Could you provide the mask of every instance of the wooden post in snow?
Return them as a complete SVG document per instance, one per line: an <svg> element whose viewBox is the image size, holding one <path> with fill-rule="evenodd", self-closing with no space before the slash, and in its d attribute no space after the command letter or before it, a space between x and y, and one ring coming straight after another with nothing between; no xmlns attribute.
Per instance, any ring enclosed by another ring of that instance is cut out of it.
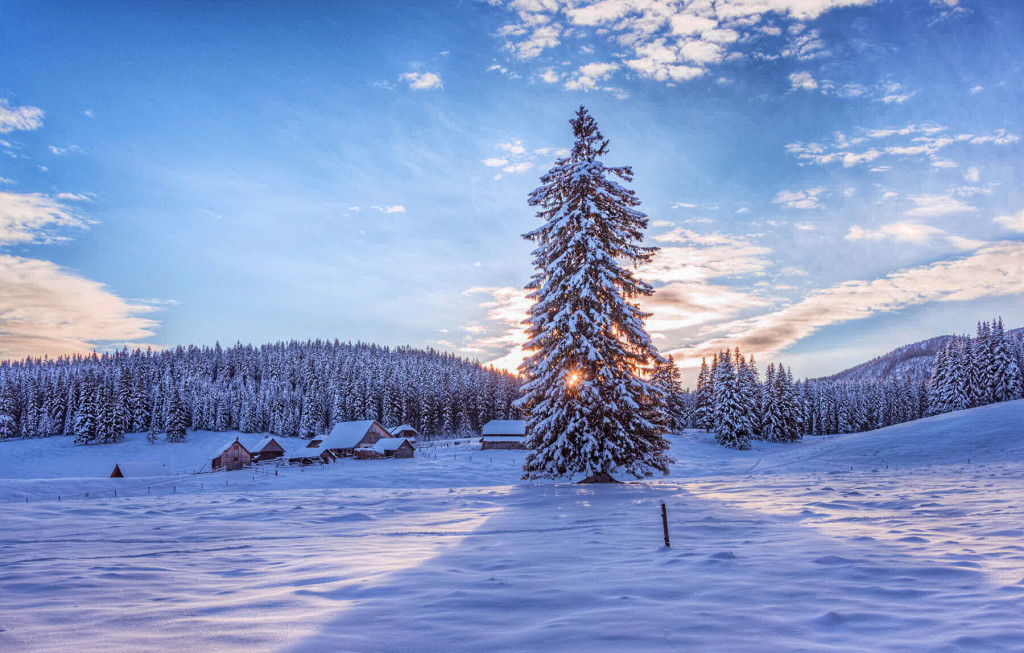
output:
<svg viewBox="0 0 1024 653"><path fill-rule="evenodd" d="M668 526L667 517L667 511L665 503L661 501L661 513L663 526L663 530L665 546L670 548L670 542Z"/></svg>

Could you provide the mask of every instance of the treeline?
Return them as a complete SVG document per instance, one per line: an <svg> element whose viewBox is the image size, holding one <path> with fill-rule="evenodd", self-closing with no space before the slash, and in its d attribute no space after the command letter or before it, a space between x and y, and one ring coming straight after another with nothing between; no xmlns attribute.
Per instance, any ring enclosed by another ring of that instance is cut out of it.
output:
<svg viewBox="0 0 1024 653"><path fill-rule="evenodd" d="M427 434L471 434L491 419L514 419L520 416L512 404L519 392L519 378L446 353L402 347L318 341L282 342L255 347L239 344L229 348L188 346L161 351L121 350L111 354L39 359L0 363L0 438L72 435L78 443L117 442L128 432L148 432L152 438L163 433L169 441L184 439L187 430L268 432L276 435L310 437L324 433L340 421L376 419L388 427L407 423Z"/></svg>
<svg viewBox="0 0 1024 653"><path fill-rule="evenodd" d="M739 350L718 352L710 366L703 360L695 390L681 390L674 362L658 368L652 378L667 393L675 429L691 428L714 432L719 443L732 448L749 448L751 441L796 442L804 435L830 435L869 431L935 414L1024 397L1024 341L1006 334L1000 317L990 322L979 323L977 337L957 336L936 356L930 377L916 381L911 378L856 381L817 379L795 381L789 368L769 364L763 383L753 357L745 359Z"/></svg>
<svg viewBox="0 0 1024 653"><path fill-rule="evenodd" d="M1024 347L1021 340L1008 337L1004 329L1001 317L991 322L982 322L978 324L976 337L956 336L937 354L929 384L929 414L937 414L1021 398L1024 394Z"/></svg>

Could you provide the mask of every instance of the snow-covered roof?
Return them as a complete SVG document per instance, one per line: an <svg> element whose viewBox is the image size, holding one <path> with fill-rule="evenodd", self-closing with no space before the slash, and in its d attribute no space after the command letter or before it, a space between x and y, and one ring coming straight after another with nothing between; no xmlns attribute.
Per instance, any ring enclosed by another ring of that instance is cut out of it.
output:
<svg viewBox="0 0 1024 653"><path fill-rule="evenodd" d="M396 435L404 431L411 431L418 434L418 431L410 425L404 424L399 426L393 427L390 431L391 434Z"/></svg>
<svg viewBox="0 0 1024 653"><path fill-rule="evenodd" d="M321 456L324 451L327 450L327 446L321 445L315 447L303 446L295 447L287 450L283 457L289 459L312 458Z"/></svg>
<svg viewBox="0 0 1024 653"><path fill-rule="evenodd" d="M512 435L525 436L526 432L526 420L493 420L484 425L482 431L482 435L486 436L503 435L507 436Z"/></svg>
<svg viewBox="0 0 1024 653"><path fill-rule="evenodd" d="M324 438L322 443L326 448L335 449L348 449L356 447L375 422L375 420L364 420L360 421L343 422L335 425L329 434Z"/></svg>
<svg viewBox="0 0 1024 653"><path fill-rule="evenodd" d="M128 478L162 476L170 475L164 463L153 462L124 461L126 462L117 462L114 469L119 470L122 476Z"/></svg>
<svg viewBox="0 0 1024 653"><path fill-rule="evenodd" d="M372 448L374 450L380 452L392 451L396 450L404 443L410 442L405 438L383 438L375 443Z"/></svg>
<svg viewBox="0 0 1024 653"><path fill-rule="evenodd" d="M245 449L251 453L256 453L261 451L273 441L276 441L274 437L267 435L255 434L257 435L246 435L238 436L239 441Z"/></svg>
<svg viewBox="0 0 1024 653"><path fill-rule="evenodd" d="M251 454L252 450L247 447L246 444L241 441L241 436L233 436L228 439L224 440L221 445L211 451L207 458L211 460L217 458L218 458L234 444L236 439L244 449Z"/></svg>

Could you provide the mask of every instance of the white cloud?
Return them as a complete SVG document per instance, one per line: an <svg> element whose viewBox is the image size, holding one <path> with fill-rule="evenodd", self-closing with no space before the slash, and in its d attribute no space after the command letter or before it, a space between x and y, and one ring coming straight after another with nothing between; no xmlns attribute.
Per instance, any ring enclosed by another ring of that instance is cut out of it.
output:
<svg viewBox="0 0 1024 653"><path fill-rule="evenodd" d="M818 88L818 84L809 72L799 72L790 74L789 79L790 79L791 89L814 90Z"/></svg>
<svg viewBox="0 0 1024 653"><path fill-rule="evenodd" d="M47 147L51 153L58 156L66 156L72 153L77 153L81 152L81 148L75 145L69 145L65 147L60 147L51 145Z"/></svg>
<svg viewBox="0 0 1024 653"><path fill-rule="evenodd" d="M595 62L581 66L576 75L565 83L565 88L571 90L581 90L588 91L598 89L597 83L608 78L611 74L619 68L619 64L615 63L607 63Z"/></svg>
<svg viewBox="0 0 1024 653"><path fill-rule="evenodd" d="M399 213L405 213L405 207L401 205L378 206L374 205L369 208L388 214Z"/></svg>
<svg viewBox="0 0 1024 653"><path fill-rule="evenodd" d="M399 80L408 82L410 88L420 90L436 88L443 88L441 77L438 74L430 72L411 72L400 75Z"/></svg>
<svg viewBox="0 0 1024 653"><path fill-rule="evenodd" d="M825 192L825 188L812 188L804 191L790 191L788 190L780 191L772 201L774 203L782 204L787 207L797 209L819 209L824 207L820 201L821 195Z"/></svg>
<svg viewBox="0 0 1024 653"><path fill-rule="evenodd" d="M509 142L498 144L497 147L506 151L513 155L520 155L526 153L526 148L523 146L521 141L517 139L514 139Z"/></svg>
<svg viewBox="0 0 1024 653"><path fill-rule="evenodd" d="M488 158L483 160L483 164L488 167L500 167L508 165L509 161L507 159L495 158Z"/></svg>
<svg viewBox="0 0 1024 653"><path fill-rule="evenodd" d="M29 131L38 129L42 126L44 113L41 109L31 106L12 106L7 99L0 98L0 133L9 133L13 131Z"/></svg>
<svg viewBox="0 0 1024 653"><path fill-rule="evenodd" d="M852 241L866 240L871 241L880 241L889 240L897 242L908 242L920 245L924 245L937 240L942 240L959 249L970 250L983 246L985 242L953 235L941 229L932 226L909 221L901 221L883 225L876 229L867 229L857 226L852 226L844 239Z"/></svg>
<svg viewBox="0 0 1024 653"><path fill-rule="evenodd" d="M826 326L843 323L930 302L966 301L983 297L1011 295L1024 292L1024 242L1003 242L987 246L968 256L897 271L875 280L851 280L812 293L800 301L776 311L724 325L717 330L720 335L670 353L686 358L689 364L699 364L700 356L726 347L739 346L746 351L763 357L777 353Z"/></svg>
<svg viewBox="0 0 1024 653"><path fill-rule="evenodd" d="M66 193L58 193L56 197L60 200L70 201L87 202L92 202L92 196L86 194Z"/></svg>
<svg viewBox="0 0 1024 653"><path fill-rule="evenodd" d="M488 359L488 365L514 372L525 356L522 346L527 339L523 322L532 303L526 296L528 291L514 287L473 287L463 292L464 296L482 296L486 299L478 305L486 310L487 322L483 324L470 324L463 327L468 334L461 343L456 344L455 348L463 353Z"/></svg>
<svg viewBox="0 0 1024 653"><path fill-rule="evenodd" d="M152 336L158 323L142 316L157 309L151 304L131 303L119 297L102 284L81 277L51 262L0 254L0 359L20 359L28 356L84 354L106 343L127 343Z"/></svg>
<svg viewBox="0 0 1024 653"><path fill-rule="evenodd" d="M528 161L524 161L509 165L503 168L502 167L502 171L508 173L518 173L526 171L532 168L533 164Z"/></svg>
<svg viewBox="0 0 1024 653"><path fill-rule="evenodd" d="M61 227L86 227L85 222L59 201L49 196L37 193L22 194L7 192L0 192L0 245L7 245L16 243L53 242L62 239L52 229Z"/></svg>
<svg viewBox="0 0 1024 653"><path fill-rule="evenodd" d="M905 215L917 217L933 217L951 214L969 212L977 212L977 208L949 195L919 195L908 198L915 202L915 207L904 211Z"/></svg>
<svg viewBox="0 0 1024 653"><path fill-rule="evenodd" d="M546 68L538 75L540 79L546 83L552 84L558 82L561 78L561 74L557 72L552 68Z"/></svg>
<svg viewBox="0 0 1024 653"><path fill-rule="evenodd" d="M978 167L972 165L967 171L964 175L964 179L969 182L973 183L977 183L980 178L980 172Z"/></svg>
<svg viewBox="0 0 1024 653"><path fill-rule="evenodd" d="M579 2L563 0L512 0L506 4L515 14L515 19L500 30L506 41L506 47L519 59L528 60L560 45L565 37L594 36L611 45L610 56L625 63L628 68L643 77L669 83L676 83L703 76L711 66L747 55L733 44L753 44L782 33L778 28L759 24L765 15L773 14L776 20L812 20L837 7L875 4L875 0L732 0L728 2L678 2L666 0L584 0ZM769 57L778 55L807 59L825 56L829 51L817 29L800 26L788 30L784 47L776 54L756 52L755 56ZM577 75L570 83L573 89L589 89L588 75ZM541 76L546 82L555 83L557 73L549 67ZM769 42L767 46L776 47L781 44Z"/></svg>
<svg viewBox="0 0 1024 653"><path fill-rule="evenodd" d="M1007 215L994 218L994 222L1007 229L1019 232L1024 233L1024 210L1022 210L1013 215Z"/></svg>
<svg viewBox="0 0 1024 653"><path fill-rule="evenodd" d="M948 129L943 126L927 123L909 125L903 128L865 129L858 130L859 135L852 139L838 132L831 143L809 143L797 142L786 145L786 150L803 164L824 165L841 162L846 168L870 162L883 156L898 158L914 158L928 160L933 167L957 167L955 162L939 156L941 151L957 143L1006 145L1019 142L1020 138L1001 129L987 135L960 134L955 137L940 134ZM903 142L887 144L878 143L858 152L850 150L852 146L872 141L890 140L898 138ZM878 166L871 171L888 170L889 166Z"/></svg>

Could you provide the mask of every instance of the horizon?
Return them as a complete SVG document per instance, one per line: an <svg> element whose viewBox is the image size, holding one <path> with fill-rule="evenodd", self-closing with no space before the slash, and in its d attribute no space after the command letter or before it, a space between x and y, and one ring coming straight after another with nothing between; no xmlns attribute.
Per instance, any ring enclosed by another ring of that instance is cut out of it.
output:
<svg viewBox="0 0 1024 653"><path fill-rule="evenodd" d="M538 224L525 198L572 139L567 120L585 104L610 142L609 165L629 165L649 226L646 242L663 250L639 275L656 285L648 327L662 353L676 355L691 386L700 353L737 345L763 365L781 361L803 379L830 375L923 339L973 331L976 321L1002 316L1009 329L1024 324L1024 191L1020 137L1024 82L1006 62L1021 61L1024 8L1012 2L828 0L724 3L716 10L658 2L534 3L523 0L453 6L363 2L232 8L8 2L0 49L10 65L0 98L0 265L0 360L134 348L325 339L439 350L515 372L532 247L519 236Z"/></svg>

